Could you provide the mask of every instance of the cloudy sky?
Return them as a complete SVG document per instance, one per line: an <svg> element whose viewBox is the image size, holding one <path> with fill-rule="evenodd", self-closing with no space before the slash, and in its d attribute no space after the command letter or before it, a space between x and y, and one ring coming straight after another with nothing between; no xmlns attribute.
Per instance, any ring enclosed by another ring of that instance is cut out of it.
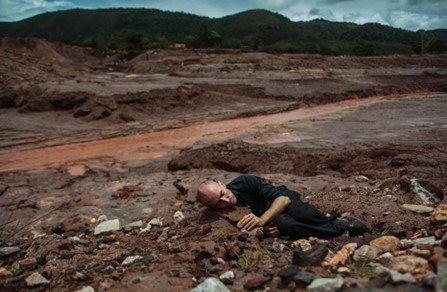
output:
<svg viewBox="0 0 447 292"><path fill-rule="evenodd" d="M173 11L182 11L209 17L220 17L249 9L260 8L266 9L280 13L295 21L304 21L316 18L322 18L334 21L347 21L362 24L368 22L375 22L411 30L424 29L447 28L447 0L185 0L77 0L0 0L0 21L15 21L48 11L82 8L136 7L154 8Z"/></svg>

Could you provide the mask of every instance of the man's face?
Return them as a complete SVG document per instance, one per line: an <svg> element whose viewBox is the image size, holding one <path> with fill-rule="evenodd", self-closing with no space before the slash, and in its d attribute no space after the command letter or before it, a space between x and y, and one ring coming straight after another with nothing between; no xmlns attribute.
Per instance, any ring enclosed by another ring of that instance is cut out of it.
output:
<svg viewBox="0 0 447 292"><path fill-rule="evenodd" d="M227 189L225 184L217 180L215 183L203 185L198 189L202 192L203 196L202 200L205 205L211 208L217 209L221 209L228 208L235 206L237 202L237 200L233 193L228 189Z"/></svg>

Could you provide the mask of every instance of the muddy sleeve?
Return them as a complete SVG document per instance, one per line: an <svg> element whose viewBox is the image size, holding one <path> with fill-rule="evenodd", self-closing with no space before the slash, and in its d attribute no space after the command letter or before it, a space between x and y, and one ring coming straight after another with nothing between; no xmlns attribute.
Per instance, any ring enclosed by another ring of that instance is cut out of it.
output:
<svg viewBox="0 0 447 292"><path fill-rule="evenodd" d="M256 176L247 174L240 177L245 192L254 194L262 197L270 202L280 196L287 196L282 189L279 189L268 183L264 181L260 178Z"/></svg>

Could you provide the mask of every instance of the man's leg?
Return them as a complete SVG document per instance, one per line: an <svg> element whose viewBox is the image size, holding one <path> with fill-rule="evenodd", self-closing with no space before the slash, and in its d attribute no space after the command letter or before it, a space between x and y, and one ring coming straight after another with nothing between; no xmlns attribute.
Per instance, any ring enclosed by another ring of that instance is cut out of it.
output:
<svg viewBox="0 0 447 292"><path fill-rule="evenodd" d="M298 221L290 215L286 213L284 213L277 216L274 221L274 225L280 230L281 235L287 235L293 238L306 238L311 236L322 237L335 237L339 236L345 232L348 231L349 227L347 224L339 224L338 220L330 220L332 221L316 224L311 224Z"/></svg>
<svg viewBox="0 0 447 292"><path fill-rule="evenodd" d="M328 216L320 211L315 207L309 204L302 202L301 197L300 199L300 194L294 191L288 190L287 189L286 193L291 200L291 202L286 211L290 215L296 220L300 222L313 224L317 224L326 223L332 221L340 215L335 214L334 215Z"/></svg>

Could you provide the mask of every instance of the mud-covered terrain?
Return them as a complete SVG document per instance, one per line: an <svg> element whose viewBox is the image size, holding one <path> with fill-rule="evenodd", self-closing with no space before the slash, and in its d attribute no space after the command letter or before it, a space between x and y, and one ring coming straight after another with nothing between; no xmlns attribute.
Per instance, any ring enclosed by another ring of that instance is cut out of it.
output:
<svg viewBox="0 0 447 292"><path fill-rule="evenodd" d="M33 39L7 39L0 40L0 174L0 288L7 290L37 289L76 290L89 286L96 291L113 290L189 291L211 277L216 278L230 290L298 290L328 291L373 288L398 288L406 291L446 289L447 267L446 205L447 185L447 56L328 57L301 55L273 55L249 52L198 50L149 51L129 59L125 52L99 52ZM264 238L258 231L248 235L237 230L236 223L248 210L211 211L195 203L195 189L204 179L213 178L228 182L242 173L253 173L276 185L285 185L301 193L302 199L329 213L351 214L373 225L373 233L353 238L346 235L333 239L313 238L296 241L284 237Z"/></svg>

